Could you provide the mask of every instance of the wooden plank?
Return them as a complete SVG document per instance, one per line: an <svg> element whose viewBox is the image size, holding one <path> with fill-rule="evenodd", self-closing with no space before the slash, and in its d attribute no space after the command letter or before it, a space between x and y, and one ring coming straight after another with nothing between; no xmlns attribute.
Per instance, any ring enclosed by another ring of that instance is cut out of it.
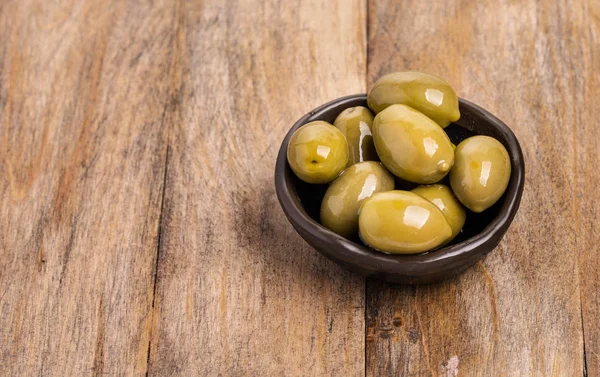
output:
<svg viewBox="0 0 600 377"><path fill-rule="evenodd" d="M181 63L181 89L177 104L178 121L170 137L167 178L158 269L154 328L151 342L150 371L152 375L233 375L295 376L322 375L364 375L364 280L341 269L318 254L295 233L280 209L274 192L273 175L276 154L284 135L296 119L316 106L343 95L365 91L366 37L366 4L361 1L240 1L224 3L219 1L185 2L178 28L178 59Z"/></svg>
<svg viewBox="0 0 600 377"><path fill-rule="evenodd" d="M146 372L150 332L153 283L167 144L164 122L168 119L171 90L170 70L174 19L174 8L169 1L140 2L8 1L0 4L0 356L0 376L25 376L142 375Z"/></svg>
<svg viewBox="0 0 600 377"><path fill-rule="evenodd" d="M436 285L414 288L367 282L367 375L440 376L534 376L570 376L583 374L584 364L577 253L597 247L592 238L598 239L596 225L588 225L583 241L576 241L577 225L583 222L583 195L595 187L592 183L579 190L576 183L598 174L593 162L598 160L598 140L595 129L596 117L582 114L592 106L589 97L598 87L588 80L597 72L598 59L589 43L597 40L597 28L590 29L590 22L598 23L597 10L594 18L572 2L500 1L473 2L464 0L431 3L411 0L399 2L389 1L370 1L368 78L371 83L380 75L391 71L413 69L433 73L445 78L457 89L459 95L487 108L510 125L521 142L526 160L526 186L520 211L504 240L484 261L457 278ZM588 325L597 318L597 306L590 305ZM589 278L590 290L596 291L597 280ZM581 163L592 164L582 171ZM597 344L597 323L593 340Z"/></svg>
<svg viewBox="0 0 600 377"><path fill-rule="evenodd" d="M573 140L573 147L576 153L574 172L577 189L573 204L577 215L575 225L577 234L575 251L580 261L582 318L585 338L585 350L587 373L588 377L600 375L600 303L600 272L597 268L600 264L600 226L598 222L600 211L600 172L597 167L600 160L600 135L598 131L598 121L600 117L600 79L597 74L600 70L600 8L598 2L590 1L582 1L581 6L572 8L574 22L569 31L568 38L577 42L568 46L572 73L573 101L572 123L576 125L576 133Z"/></svg>

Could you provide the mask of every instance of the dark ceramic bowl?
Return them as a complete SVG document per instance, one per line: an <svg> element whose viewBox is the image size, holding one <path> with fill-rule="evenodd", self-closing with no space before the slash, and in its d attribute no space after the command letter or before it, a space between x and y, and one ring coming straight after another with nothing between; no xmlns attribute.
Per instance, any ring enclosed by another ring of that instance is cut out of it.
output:
<svg viewBox="0 0 600 377"><path fill-rule="evenodd" d="M467 211L467 219L462 231L449 245L431 252L415 255L388 255L373 250L365 246L357 239L352 240L341 237L319 224L320 204L328 185L312 185L299 180L289 167L286 156L287 146L292 133L301 126L311 121L322 120L332 123L340 112L349 107L366 106L366 95L354 95L335 100L312 111L297 121L284 139L278 155L275 171L275 183L278 199L289 221L300 235L313 247L328 258L356 273L366 277L370 276L394 283L423 284L438 281L457 274L475 263L496 247L506 232L518 209L524 186L524 163L521 148L514 134L504 123L482 108L460 98L461 119L455 124L448 126L446 130L454 145L470 136L479 134L492 136L501 142L507 149L511 158L512 173L506 192L496 204L484 212L477 214ZM402 183L398 182L397 189L402 189Z"/></svg>

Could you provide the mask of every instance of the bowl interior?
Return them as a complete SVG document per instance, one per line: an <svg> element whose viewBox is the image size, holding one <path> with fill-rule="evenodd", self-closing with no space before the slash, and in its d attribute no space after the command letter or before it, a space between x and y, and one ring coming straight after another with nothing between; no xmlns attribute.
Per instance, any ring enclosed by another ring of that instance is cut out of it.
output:
<svg viewBox="0 0 600 377"><path fill-rule="evenodd" d="M504 202L504 194L493 206L480 213L475 213L467 209L467 217L465 224L460 232L446 247L460 243L478 234L496 218ZM314 221L319 222L319 215L323 198L327 189L328 185L317 185L306 183L294 176L296 192L305 211ZM445 129L452 142L457 145L462 141L467 138L478 134L463 127L458 124L452 124ZM406 182L396 178L396 190L411 190L419 185L410 182ZM440 183L450 186L447 175ZM351 241L364 245L356 236Z"/></svg>
<svg viewBox="0 0 600 377"><path fill-rule="evenodd" d="M481 213L475 213L467 209L467 215L465 223L461 231L446 247L460 243L476 235L481 232L497 217L504 202L505 195L503 195L493 206ZM293 178L296 192L305 211L315 222L319 222L321 203L328 185L326 184L320 185L308 184L299 179L294 174ZM452 142L457 145L466 138L480 134L488 134L486 133L478 133L461 126L460 122L449 125L445 130ZM411 190L419 185L401 180L396 177L396 189L407 190ZM440 182L449 186L448 175ZM356 235L351 241L363 245ZM328 116L334 115L338 115L331 112ZM317 120L330 120L326 119L314 119ZM329 121L333 124L333 119ZM366 106L366 102L362 106Z"/></svg>

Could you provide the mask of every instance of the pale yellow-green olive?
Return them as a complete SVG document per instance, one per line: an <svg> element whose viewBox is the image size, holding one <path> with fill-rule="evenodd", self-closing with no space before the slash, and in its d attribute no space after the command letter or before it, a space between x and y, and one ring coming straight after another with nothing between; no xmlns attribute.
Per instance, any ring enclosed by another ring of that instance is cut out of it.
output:
<svg viewBox="0 0 600 377"><path fill-rule="evenodd" d="M342 132L332 125L323 121L313 121L301 127L295 131L290 139L287 150L287 157L289 165L296 175L302 180L308 183L320 184L332 182L343 170L346 166L348 159L348 148L346 140Z"/></svg>
<svg viewBox="0 0 600 377"><path fill-rule="evenodd" d="M428 200L438 207L443 213L452 230L452 235L445 243L449 242L456 237L461 230L466 220L466 212L464 208L454 195L448 186L441 184L432 184L434 185L419 186L411 191L421 196Z"/></svg>
<svg viewBox="0 0 600 377"><path fill-rule="evenodd" d="M455 162L450 174L450 184L455 195L464 206L477 213L484 211L498 201L505 191L509 182L511 174L511 167L509 154L503 145L494 138L486 136L475 136L466 139L457 146L455 153Z"/></svg>
<svg viewBox="0 0 600 377"><path fill-rule="evenodd" d="M371 247L384 253L401 254L412 254L424 252L440 246L450 238L452 230L441 210L432 203L421 196L408 191L395 190L375 194L363 203L359 213L359 233L362 240Z"/></svg>
<svg viewBox="0 0 600 377"><path fill-rule="evenodd" d="M373 142L371 127L372 127L374 116L368 108L361 106L348 108L341 112L335 120L334 124L345 136L348 142L349 154L348 166L364 161L379 161Z"/></svg>
<svg viewBox="0 0 600 377"><path fill-rule="evenodd" d="M393 105L378 113L373 124L373 134L375 146L381 161L388 170L398 177L407 181L423 184L429 184L438 182L448 173L452 165L454 157L454 152L449 138L441 127L419 111L405 105Z"/></svg>
<svg viewBox="0 0 600 377"><path fill-rule="evenodd" d="M437 76L419 72L408 71L387 74L378 79L368 94L368 105L376 114L392 104L405 104L423 113L444 128L452 122L456 122L460 117L457 95L450 85Z"/></svg>
<svg viewBox="0 0 600 377"><path fill-rule="evenodd" d="M321 209L320 218L323 225L338 234L348 238L356 234L358 230L358 210L365 199L378 192L394 190L394 178L379 162L367 161L355 164L344 170L340 176L328 187L321 205Z"/></svg>

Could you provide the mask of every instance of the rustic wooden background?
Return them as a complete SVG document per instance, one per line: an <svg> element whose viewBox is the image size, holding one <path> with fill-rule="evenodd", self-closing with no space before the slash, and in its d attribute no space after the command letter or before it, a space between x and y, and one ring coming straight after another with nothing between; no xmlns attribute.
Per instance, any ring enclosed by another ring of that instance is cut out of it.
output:
<svg viewBox="0 0 600 377"><path fill-rule="evenodd" d="M148 1L5 0L0 2L0 376L85 376L89 375L224 376L590 376L600 376L600 224L600 131L600 4L597 0L525 1L314 0ZM410 68L444 76L462 96L492 111L511 126L524 148L527 171L526 188L519 214L500 246L483 261L453 280L425 287L394 286L357 277L334 265L305 244L286 221L275 196L272 176L277 148L291 124L308 110L342 95L361 93L382 73Z"/></svg>

